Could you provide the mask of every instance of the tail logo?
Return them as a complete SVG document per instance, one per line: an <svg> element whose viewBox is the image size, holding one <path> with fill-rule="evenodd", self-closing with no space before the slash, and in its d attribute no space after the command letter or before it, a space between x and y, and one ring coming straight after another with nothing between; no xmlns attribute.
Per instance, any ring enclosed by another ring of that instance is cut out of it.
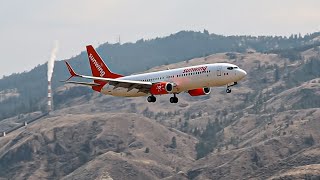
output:
<svg viewBox="0 0 320 180"><path fill-rule="evenodd" d="M104 76L106 73L105 72L101 66L102 65L99 65L97 61L93 56L94 55L90 54L89 57L90 60L95 66L99 72L100 73L100 77L104 77Z"/></svg>

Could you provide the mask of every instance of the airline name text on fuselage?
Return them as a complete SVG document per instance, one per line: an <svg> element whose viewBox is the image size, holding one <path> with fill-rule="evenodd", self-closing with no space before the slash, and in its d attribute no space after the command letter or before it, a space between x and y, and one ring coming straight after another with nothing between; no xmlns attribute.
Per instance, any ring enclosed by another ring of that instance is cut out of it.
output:
<svg viewBox="0 0 320 180"><path fill-rule="evenodd" d="M207 70L207 66L204 66L200 67L192 68L184 69L183 73L196 72L203 72Z"/></svg>

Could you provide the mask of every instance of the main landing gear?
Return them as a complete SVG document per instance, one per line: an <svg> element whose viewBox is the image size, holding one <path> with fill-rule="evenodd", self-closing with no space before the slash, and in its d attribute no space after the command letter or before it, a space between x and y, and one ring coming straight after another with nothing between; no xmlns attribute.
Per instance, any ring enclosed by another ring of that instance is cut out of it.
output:
<svg viewBox="0 0 320 180"><path fill-rule="evenodd" d="M149 96L148 96L147 100L149 103L152 102L156 102L156 97L153 95ZM178 103L178 97L177 99L176 94L173 95L175 96L170 98L170 103Z"/></svg>
<svg viewBox="0 0 320 180"><path fill-rule="evenodd" d="M176 94L173 95L175 96L170 98L170 103L177 103L178 101L178 97L177 99Z"/></svg>
<svg viewBox="0 0 320 180"><path fill-rule="evenodd" d="M148 97L147 100L149 102L156 102L156 97L152 95Z"/></svg>
<svg viewBox="0 0 320 180"><path fill-rule="evenodd" d="M231 91L230 87L237 85L237 82L235 82L231 85L227 85L226 93L231 93Z"/></svg>

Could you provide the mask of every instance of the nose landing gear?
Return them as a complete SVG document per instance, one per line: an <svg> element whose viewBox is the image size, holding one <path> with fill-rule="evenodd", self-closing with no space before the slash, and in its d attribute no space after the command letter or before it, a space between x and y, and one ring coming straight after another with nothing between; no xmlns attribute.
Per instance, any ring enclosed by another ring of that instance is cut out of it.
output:
<svg viewBox="0 0 320 180"><path fill-rule="evenodd" d="M234 84L228 85L227 86L226 93L231 93L231 91L230 87L237 85L237 82L232 83Z"/></svg>

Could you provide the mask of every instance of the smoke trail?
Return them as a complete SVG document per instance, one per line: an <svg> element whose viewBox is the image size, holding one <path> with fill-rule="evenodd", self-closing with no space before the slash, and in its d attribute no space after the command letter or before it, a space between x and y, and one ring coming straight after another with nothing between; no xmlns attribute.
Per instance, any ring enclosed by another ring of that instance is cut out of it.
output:
<svg viewBox="0 0 320 180"><path fill-rule="evenodd" d="M58 45L59 47L58 41L55 41L54 43L54 47L52 51L51 52L51 56L48 62L48 73L47 71L48 75L47 73L48 79L48 81L51 81L53 71L54 67L54 62L56 58L56 54L58 50Z"/></svg>

